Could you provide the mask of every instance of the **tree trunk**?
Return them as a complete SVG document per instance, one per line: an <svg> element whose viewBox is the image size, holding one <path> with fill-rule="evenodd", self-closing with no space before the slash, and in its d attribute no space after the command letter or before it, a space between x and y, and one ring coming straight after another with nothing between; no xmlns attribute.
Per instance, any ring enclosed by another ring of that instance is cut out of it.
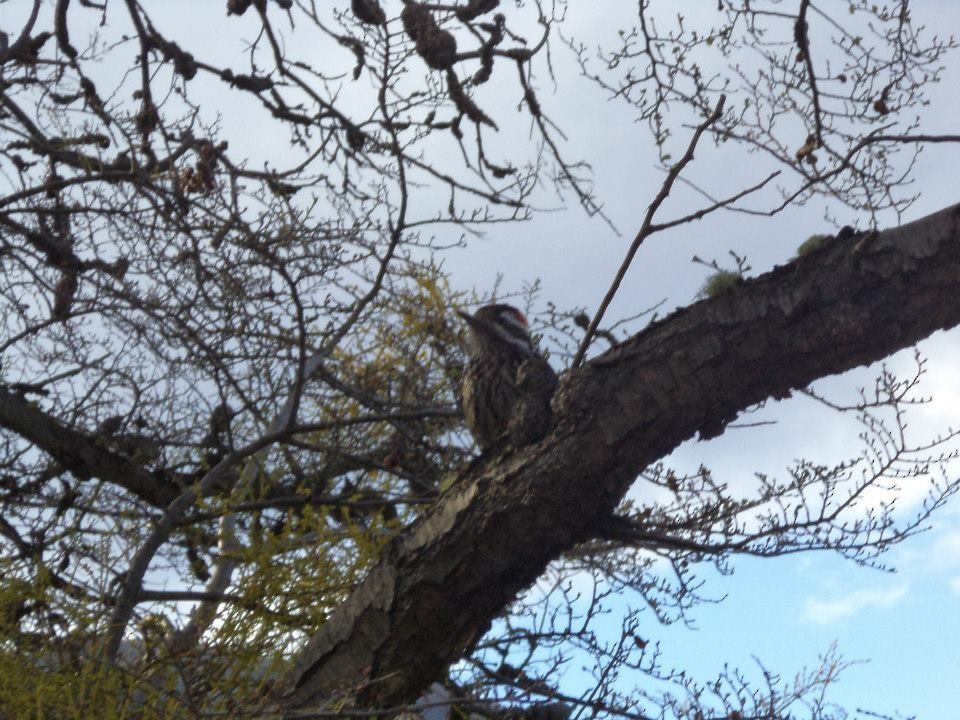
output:
<svg viewBox="0 0 960 720"><path fill-rule="evenodd" d="M554 402L557 424L543 441L488 460L470 472L410 529L395 540L366 579L307 643L285 683L281 706L288 709L317 705L333 697L351 695L362 708L389 707L411 702L456 659L466 652L517 593L532 584L552 560L584 538L612 512L639 472L694 435L716 436L739 411L767 398L781 398L816 379L877 360L960 322L960 304L954 299L960 284L960 206L954 206L902 227L829 241L823 248L714 297L678 311L577 370L564 374Z"/></svg>

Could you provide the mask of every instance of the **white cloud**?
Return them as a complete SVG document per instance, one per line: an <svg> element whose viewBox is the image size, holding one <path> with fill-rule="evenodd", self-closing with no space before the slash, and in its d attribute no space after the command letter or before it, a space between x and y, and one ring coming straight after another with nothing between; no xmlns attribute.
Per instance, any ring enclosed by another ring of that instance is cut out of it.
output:
<svg viewBox="0 0 960 720"><path fill-rule="evenodd" d="M858 590L839 598L823 600L815 598L808 598L805 603L804 618L817 624L827 624L851 617L868 608L890 607L896 604L907 594L908 587L905 583L891 588L876 590Z"/></svg>
<svg viewBox="0 0 960 720"><path fill-rule="evenodd" d="M948 583L951 591L956 595L960 595L960 576L951 577Z"/></svg>
<svg viewBox="0 0 960 720"><path fill-rule="evenodd" d="M960 566L960 529L953 529L940 535L933 544L930 555L927 561L933 563L939 567L953 567Z"/></svg>

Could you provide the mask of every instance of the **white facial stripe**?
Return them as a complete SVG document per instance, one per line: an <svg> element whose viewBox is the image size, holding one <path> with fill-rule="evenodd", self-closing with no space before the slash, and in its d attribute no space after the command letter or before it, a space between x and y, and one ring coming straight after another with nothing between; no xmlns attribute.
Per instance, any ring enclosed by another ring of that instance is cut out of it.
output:
<svg viewBox="0 0 960 720"><path fill-rule="evenodd" d="M496 328L498 333L503 340L516 348L525 354L531 354L533 350L526 324L518 313L510 310L505 310L500 315L500 325Z"/></svg>
<svg viewBox="0 0 960 720"><path fill-rule="evenodd" d="M505 342L513 346L519 350L524 354L528 355L533 353L530 340L526 336L518 337L509 332L504 329L498 329L498 333Z"/></svg>

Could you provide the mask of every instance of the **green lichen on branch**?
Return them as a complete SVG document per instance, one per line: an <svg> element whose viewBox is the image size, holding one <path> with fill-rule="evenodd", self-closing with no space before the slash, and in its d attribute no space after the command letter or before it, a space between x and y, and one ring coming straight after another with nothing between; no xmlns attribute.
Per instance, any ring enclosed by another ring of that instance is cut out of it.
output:
<svg viewBox="0 0 960 720"><path fill-rule="evenodd" d="M831 239L831 236L826 234L813 234L798 246L796 251L795 258L801 258L824 246L827 241Z"/></svg>
<svg viewBox="0 0 960 720"><path fill-rule="evenodd" d="M738 272L726 270L721 270L708 278L700 290L699 295L701 297L711 298L726 292L732 289L743 280L742 274Z"/></svg>

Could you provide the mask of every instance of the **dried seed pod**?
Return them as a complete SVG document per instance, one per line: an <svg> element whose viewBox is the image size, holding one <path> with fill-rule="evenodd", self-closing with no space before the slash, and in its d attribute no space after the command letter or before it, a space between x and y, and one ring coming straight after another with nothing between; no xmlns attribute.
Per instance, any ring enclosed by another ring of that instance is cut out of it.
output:
<svg viewBox="0 0 960 720"><path fill-rule="evenodd" d="M178 188L182 194L206 193L208 189L203 176L192 167L186 167L180 174L178 178Z"/></svg>
<svg viewBox="0 0 960 720"><path fill-rule="evenodd" d="M382 26L386 24L386 17L377 0L352 0L351 4L351 8L355 16L361 23Z"/></svg>
<svg viewBox="0 0 960 720"><path fill-rule="evenodd" d="M429 11L421 4L412 0L405 0L405 4L400 16L404 29L408 36L416 43L420 34L420 27L436 23Z"/></svg>
<svg viewBox="0 0 960 720"><path fill-rule="evenodd" d="M234 14L242 15L251 4L251 0L227 0L227 15Z"/></svg>
<svg viewBox="0 0 960 720"><path fill-rule="evenodd" d="M447 70L448 91L451 99L459 112L467 116L469 119L478 124L483 123L497 129L497 125L483 112L465 92L456 75L452 69Z"/></svg>
<svg viewBox="0 0 960 720"><path fill-rule="evenodd" d="M356 58L356 64L353 70L353 79L355 80L359 78L365 63L365 47L359 40L345 36L341 36L336 39L343 46L349 48Z"/></svg>
<svg viewBox="0 0 960 720"><path fill-rule="evenodd" d="M215 179L218 158L216 150L211 142L204 142L199 149L199 158L196 164L196 169L197 177L201 180L203 192L208 192L214 189L216 184Z"/></svg>
<svg viewBox="0 0 960 720"><path fill-rule="evenodd" d="M499 6L499 0L468 0L467 5L459 8L455 11L457 18L463 22L468 22L476 18L493 10Z"/></svg>
<svg viewBox="0 0 960 720"><path fill-rule="evenodd" d="M141 109L137 114L135 118L136 127L140 134L145 136L150 134L159 126L160 118L156 108L152 103L144 103Z"/></svg>
<svg viewBox="0 0 960 720"><path fill-rule="evenodd" d="M451 33L434 26L422 34L421 39L417 41L417 50L429 67L436 69L446 69L452 67L456 57L457 48L455 38Z"/></svg>
<svg viewBox="0 0 960 720"><path fill-rule="evenodd" d="M253 0L227 0L227 15L235 14L238 15L243 15L253 2Z"/></svg>
<svg viewBox="0 0 960 720"><path fill-rule="evenodd" d="M51 316L55 319L63 319L68 315L78 288L78 276L75 270L64 270L54 290L54 303Z"/></svg>
<svg viewBox="0 0 960 720"><path fill-rule="evenodd" d="M452 66L456 58L457 47L455 38L451 33L440 28L427 8L413 0L405 0L405 6L401 14L401 20L408 35L415 43L417 53L422 57L428 66L434 69L446 69Z"/></svg>
<svg viewBox="0 0 960 720"><path fill-rule="evenodd" d="M366 143L367 137L361 130L353 126L349 126L347 129L346 134L347 143L352 150L358 152L362 151Z"/></svg>

